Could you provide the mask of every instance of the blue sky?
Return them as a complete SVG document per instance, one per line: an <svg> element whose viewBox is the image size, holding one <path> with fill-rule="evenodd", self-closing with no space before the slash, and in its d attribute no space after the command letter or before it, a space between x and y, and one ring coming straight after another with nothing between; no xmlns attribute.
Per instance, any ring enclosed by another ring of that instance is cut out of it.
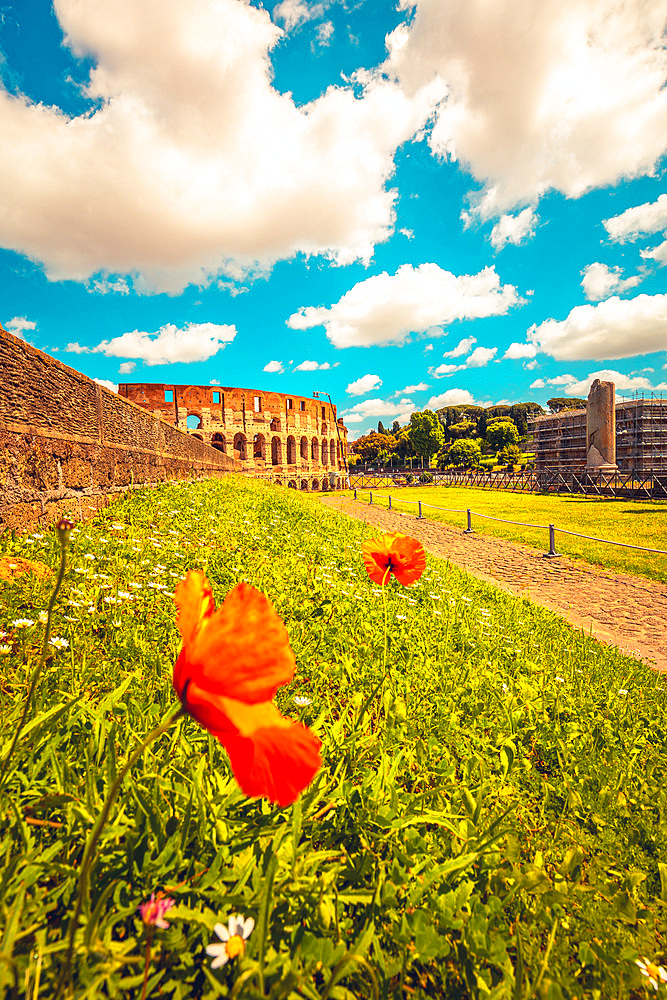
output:
<svg viewBox="0 0 667 1000"><path fill-rule="evenodd" d="M667 389L667 54L663 44L664 3L597 0L317 0L141 0L21 0L0 11L0 122L5 150L0 167L0 274L4 327L97 380L236 385L305 395L329 390L353 437L423 408L459 402L492 403L585 394L594 377L613 378L619 393Z"/></svg>

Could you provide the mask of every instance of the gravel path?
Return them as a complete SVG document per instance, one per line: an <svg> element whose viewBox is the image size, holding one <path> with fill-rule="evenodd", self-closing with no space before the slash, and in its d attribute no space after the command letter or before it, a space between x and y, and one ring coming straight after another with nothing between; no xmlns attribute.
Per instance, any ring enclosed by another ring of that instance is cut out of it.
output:
<svg viewBox="0 0 667 1000"><path fill-rule="evenodd" d="M525 597L559 614L570 623L603 642L617 646L628 654L647 661L661 671L667 671L667 585L639 577L613 573L564 556L554 559L544 558L543 552L527 546L481 534L466 535L462 531L428 519L418 520L412 515L388 510L336 496L326 496L321 499L328 506L385 531L398 530L419 539L433 555L445 558L475 576L519 596Z"/></svg>

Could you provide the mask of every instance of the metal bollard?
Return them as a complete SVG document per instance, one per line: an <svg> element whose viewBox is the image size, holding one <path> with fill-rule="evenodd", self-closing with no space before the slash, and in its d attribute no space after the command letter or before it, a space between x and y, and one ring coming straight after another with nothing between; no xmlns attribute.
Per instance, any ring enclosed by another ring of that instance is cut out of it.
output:
<svg viewBox="0 0 667 1000"><path fill-rule="evenodd" d="M419 512L417 518L418 519L424 519L422 512L422 502L418 501Z"/></svg>
<svg viewBox="0 0 667 1000"><path fill-rule="evenodd" d="M372 492L372 490L369 495L369 504L371 504L373 503Z"/></svg>
<svg viewBox="0 0 667 1000"><path fill-rule="evenodd" d="M471 510L467 508L467 528L462 532L466 534L470 533L474 533L472 526L471 517Z"/></svg>
<svg viewBox="0 0 667 1000"><path fill-rule="evenodd" d="M561 555L555 551L555 527L552 523L549 526L549 552L542 555L545 558L555 558Z"/></svg>
<svg viewBox="0 0 667 1000"><path fill-rule="evenodd" d="M358 489L354 488L354 499L357 500L357 490Z"/></svg>
<svg viewBox="0 0 667 1000"><path fill-rule="evenodd" d="M392 508L392 499L390 495L388 495L388 501L389 501L388 505L388 509L391 510Z"/></svg>

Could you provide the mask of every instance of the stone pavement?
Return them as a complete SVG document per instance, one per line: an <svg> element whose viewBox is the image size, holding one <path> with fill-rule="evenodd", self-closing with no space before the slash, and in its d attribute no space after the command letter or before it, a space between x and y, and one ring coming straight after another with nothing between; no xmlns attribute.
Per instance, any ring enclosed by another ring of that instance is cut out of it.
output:
<svg viewBox="0 0 667 1000"><path fill-rule="evenodd" d="M640 577L613 573L564 556L554 559L544 558L543 552L528 546L477 533L466 535L459 529L434 521L353 501L340 496L330 495L321 498L327 506L386 531L400 531L419 539L433 555L447 559L476 577L556 612L574 626L592 634L599 641L617 646L627 654L649 662L658 669L667 672L667 585Z"/></svg>

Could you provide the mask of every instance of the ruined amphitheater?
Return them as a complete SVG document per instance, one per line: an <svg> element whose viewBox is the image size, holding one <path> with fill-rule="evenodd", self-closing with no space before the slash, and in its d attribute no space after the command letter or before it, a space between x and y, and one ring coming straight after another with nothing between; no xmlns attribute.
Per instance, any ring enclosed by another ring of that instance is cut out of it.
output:
<svg viewBox="0 0 667 1000"><path fill-rule="evenodd" d="M252 389L213 385L202 386L153 383L121 383L118 388L119 395L240 462L243 469L293 488L304 490L343 489L347 480L347 430L330 401Z"/></svg>

